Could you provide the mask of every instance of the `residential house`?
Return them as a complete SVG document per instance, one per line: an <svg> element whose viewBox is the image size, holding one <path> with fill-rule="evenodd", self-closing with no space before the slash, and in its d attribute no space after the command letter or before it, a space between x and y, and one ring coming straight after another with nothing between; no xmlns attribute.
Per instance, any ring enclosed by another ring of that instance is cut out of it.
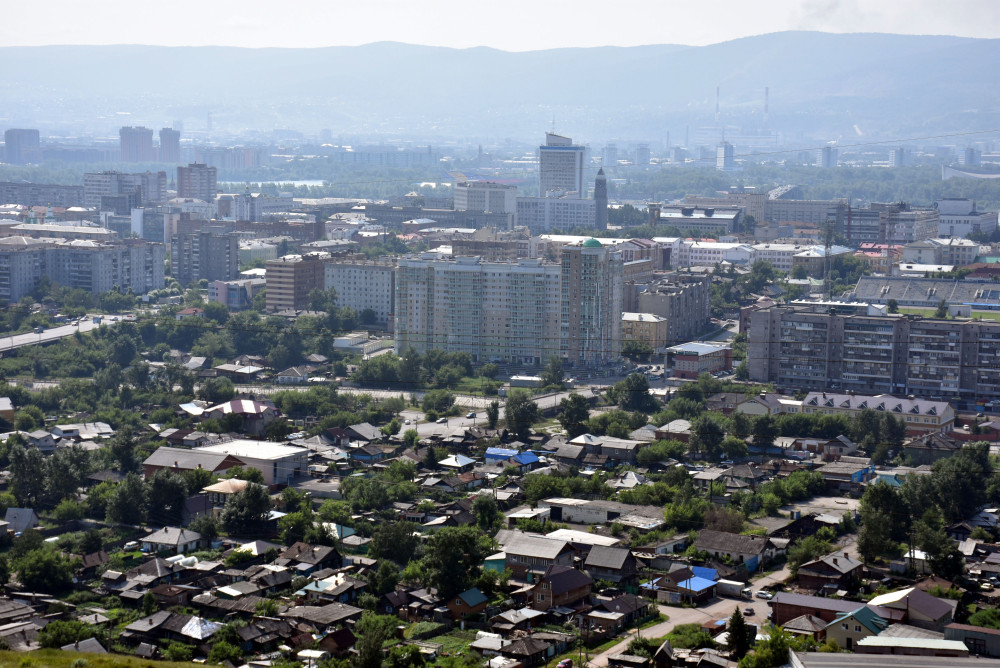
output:
<svg viewBox="0 0 1000 668"><path fill-rule="evenodd" d="M353 621L359 620L364 610L352 606L339 603L330 603L322 606L294 606L280 613L280 617L307 624L322 634L336 629Z"/></svg>
<svg viewBox="0 0 1000 668"><path fill-rule="evenodd" d="M844 492L861 493L864 485L875 477L875 470L869 459L867 463L849 461L842 456L839 461L827 463L817 469L831 490Z"/></svg>
<svg viewBox="0 0 1000 668"><path fill-rule="evenodd" d="M273 404L246 399L234 399L206 409L202 417L210 419L221 419L230 415L235 415L241 418L241 432L253 436L264 437L267 426L281 414Z"/></svg>
<svg viewBox="0 0 1000 668"><path fill-rule="evenodd" d="M831 554L803 564L798 568L797 579L799 586L805 589L819 590L825 588L831 588L835 590L852 589L860 580L863 570L863 562L850 557L845 552Z"/></svg>
<svg viewBox="0 0 1000 668"><path fill-rule="evenodd" d="M343 567L343 558L334 546L315 546L299 541L282 551L274 564L288 567L298 575L308 575L313 572L329 568L336 569Z"/></svg>
<svg viewBox="0 0 1000 668"><path fill-rule="evenodd" d="M151 478L157 470L164 469L179 473L185 471L201 469L207 470L214 474L221 475L233 468L246 466L245 462L231 455L201 450L192 450L163 446L154 451L143 463L144 473L147 478Z"/></svg>
<svg viewBox="0 0 1000 668"><path fill-rule="evenodd" d="M765 563L777 557L781 551L769 537L763 536L751 536L711 530L702 530L694 542L695 549L706 552L716 558L728 557L736 564L745 564L748 571L752 573Z"/></svg>
<svg viewBox="0 0 1000 668"><path fill-rule="evenodd" d="M27 438L29 445L38 449L43 454L50 454L55 451L57 445L56 438L50 432L40 429L28 433Z"/></svg>
<svg viewBox="0 0 1000 668"><path fill-rule="evenodd" d="M787 622L807 613L828 623L832 621L841 614L852 612L860 606L857 602L831 598L784 592L779 592L768 602L772 612L771 617L774 624L782 626ZM868 606L881 618L891 622L902 622L906 613L896 610L874 605L869 602Z"/></svg>
<svg viewBox="0 0 1000 668"><path fill-rule="evenodd" d="M142 549L147 552L156 553L167 552L173 554L182 554L198 550L203 542L201 534L190 530L176 527L166 527L150 534L141 539Z"/></svg>
<svg viewBox="0 0 1000 668"><path fill-rule="evenodd" d="M558 607L564 607L573 608L590 596L593 581L587 574L570 566L556 565L551 565L537 579L528 596L530 607L539 610L547 610Z"/></svg>
<svg viewBox="0 0 1000 668"><path fill-rule="evenodd" d="M627 627L639 623L657 609L650 609L650 603L645 599L639 596L631 594L625 594L611 598L599 597L594 599L594 607L599 609L624 615L623 622Z"/></svg>
<svg viewBox="0 0 1000 668"><path fill-rule="evenodd" d="M21 508L13 508L7 508L5 513L4 520L7 526L7 531L19 535L28 530L37 528L40 523L38 516L33 509Z"/></svg>
<svg viewBox="0 0 1000 668"><path fill-rule="evenodd" d="M911 587L878 596L869 601L869 606L878 606L892 610L900 611L904 614L903 621L911 625L936 631L941 631L945 626L953 621L958 601L937 598L915 587Z"/></svg>
<svg viewBox="0 0 1000 668"><path fill-rule="evenodd" d="M161 640L175 640L187 643L204 643L221 628L222 624L191 615L176 613L164 610L129 624L119 636L125 641L135 643L142 641L159 644Z"/></svg>
<svg viewBox="0 0 1000 668"><path fill-rule="evenodd" d="M510 568L515 579L532 582L534 577L543 574L551 565L571 566L576 552L567 541L559 540L552 540L544 537L526 534L517 531L513 537L502 546L506 556L506 566Z"/></svg>
<svg viewBox="0 0 1000 668"><path fill-rule="evenodd" d="M835 641L839 647L852 651L859 640L870 636L879 635L890 623L876 614L870 607L860 606L854 610L842 613L826 626L826 639Z"/></svg>
<svg viewBox="0 0 1000 668"><path fill-rule="evenodd" d="M551 644L531 637L526 637L511 642L500 649L501 656L519 662L523 668L532 668L545 663Z"/></svg>
<svg viewBox="0 0 1000 668"><path fill-rule="evenodd" d="M931 465L938 460L951 457L965 445L965 441L954 438L949 435L935 432L921 435L910 439L903 446L903 456L907 463L912 466Z"/></svg>
<svg viewBox="0 0 1000 668"><path fill-rule="evenodd" d="M445 604L449 611L452 619L458 621L474 616L484 611L489 603L489 599L477 588L472 588L454 597Z"/></svg>
<svg viewBox="0 0 1000 668"><path fill-rule="evenodd" d="M215 515L219 515L224 507L228 499L233 495L243 491L247 486L256 485L257 483L235 478L223 479L205 487L201 490L203 494L207 495L209 503Z"/></svg>
<svg viewBox="0 0 1000 668"><path fill-rule="evenodd" d="M376 427L368 423L358 423L360 424L351 425L346 428L346 432L351 440L362 441L366 442L379 441L384 439L384 434Z"/></svg>
<svg viewBox="0 0 1000 668"><path fill-rule="evenodd" d="M603 580L611 582L632 594L637 591L639 569L637 560L630 550L622 547L610 547L595 545L590 549L582 568L593 580Z"/></svg>
<svg viewBox="0 0 1000 668"><path fill-rule="evenodd" d="M745 394L733 392L721 392L712 395L706 398L706 411L719 412L727 415L731 414L735 411L737 406L745 400Z"/></svg>
<svg viewBox="0 0 1000 668"><path fill-rule="evenodd" d="M788 621L783 625L783 629L794 636L807 636L820 643L825 639L828 622L809 614L806 614Z"/></svg>
<svg viewBox="0 0 1000 668"><path fill-rule="evenodd" d="M515 632L527 631L534 627L545 623L546 613L529 607L505 611L490 618L489 623L492 630L505 636L509 636Z"/></svg>
<svg viewBox="0 0 1000 668"><path fill-rule="evenodd" d="M279 384L303 384L308 382L310 371L309 367L301 366L287 368L276 375Z"/></svg>

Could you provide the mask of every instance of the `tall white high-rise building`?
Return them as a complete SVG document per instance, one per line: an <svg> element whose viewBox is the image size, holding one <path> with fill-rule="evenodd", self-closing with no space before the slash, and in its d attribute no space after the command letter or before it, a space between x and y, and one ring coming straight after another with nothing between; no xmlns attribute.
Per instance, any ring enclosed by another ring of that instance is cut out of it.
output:
<svg viewBox="0 0 1000 668"><path fill-rule="evenodd" d="M722 171L733 171L735 168L734 153L734 149L733 145L725 141L721 141L717 147L717 154L716 169Z"/></svg>
<svg viewBox="0 0 1000 668"><path fill-rule="evenodd" d="M622 253L593 239L588 239L582 243L564 246L561 255L561 282L560 337L562 358L570 364L586 367L603 365L618 359L621 352L621 316L623 308L624 267Z"/></svg>
<svg viewBox="0 0 1000 668"><path fill-rule="evenodd" d="M564 191L577 193L576 198L584 198L583 172L585 147L573 144L572 139L551 133L546 133L546 144L539 147L539 195L543 197L550 191Z"/></svg>

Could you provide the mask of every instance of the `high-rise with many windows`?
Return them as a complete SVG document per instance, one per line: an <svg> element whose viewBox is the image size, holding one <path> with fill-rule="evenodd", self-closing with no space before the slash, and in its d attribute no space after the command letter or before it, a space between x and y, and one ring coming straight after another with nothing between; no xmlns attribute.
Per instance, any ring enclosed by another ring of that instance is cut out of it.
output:
<svg viewBox="0 0 1000 668"><path fill-rule="evenodd" d="M7 129L4 133L5 146L4 157L6 163L13 164L22 164L40 159L40 137L38 129Z"/></svg>
<svg viewBox="0 0 1000 668"><path fill-rule="evenodd" d="M159 137L160 141L158 157L160 162L168 162L175 163L180 161L180 131L170 128L162 128L159 132Z"/></svg>
<svg viewBox="0 0 1000 668"><path fill-rule="evenodd" d="M584 194L583 184L584 146L574 145L571 138L546 132L546 144L539 147L539 196L544 198L549 191L575 192L577 198L582 198Z"/></svg>
<svg viewBox="0 0 1000 668"><path fill-rule="evenodd" d="M120 129L121 162L155 162L156 156L153 147L153 130L148 128L127 126Z"/></svg>
<svg viewBox="0 0 1000 668"><path fill-rule="evenodd" d="M177 190L179 198L189 198L201 200L207 202L214 202L217 195L217 168L200 163L192 163L187 166L178 166L177 171Z"/></svg>
<svg viewBox="0 0 1000 668"><path fill-rule="evenodd" d="M621 252L603 245L594 239L589 239L581 243L564 246L561 253L561 288L560 333L563 357L568 364L588 367L605 364L619 358L621 351L621 319L623 300L624 266Z"/></svg>

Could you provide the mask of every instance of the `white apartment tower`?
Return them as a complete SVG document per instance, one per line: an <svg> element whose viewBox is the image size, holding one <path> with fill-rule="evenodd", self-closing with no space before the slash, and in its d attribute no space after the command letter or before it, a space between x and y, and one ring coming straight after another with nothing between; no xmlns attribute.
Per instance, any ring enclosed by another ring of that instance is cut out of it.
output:
<svg viewBox="0 0 1000 668"><path fill-rule="evenodd" d="M575 192L577 198L584 198L583 172L585 147L572 144L572 139L551 133L546 133L546 144L539 147L539 196L544 198L549 191Z"/></svg>

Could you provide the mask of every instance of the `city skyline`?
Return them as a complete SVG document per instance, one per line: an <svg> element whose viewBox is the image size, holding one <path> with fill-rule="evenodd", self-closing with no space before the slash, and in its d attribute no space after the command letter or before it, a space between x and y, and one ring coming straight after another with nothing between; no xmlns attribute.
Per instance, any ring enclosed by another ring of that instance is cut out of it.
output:
<svg viewBox="0 0 1000 668"><path fill-rule="evenodd" d="M464 9L459 13L439 0L417 4L394 0L378 3L339 3L334 11L328 3L302 0L276 14L271 3L221 1L208 4L181 0L153 23L118 0L106 2L100 16L85 5L60 0L42 5L25 3L6 8L8 19L0 28L0 43L9 46L140 44L175 46L301 47L350 46L388 41L458 48L488 47L515 52L555 48L663 44L699 46L769 33L796 30L837 33L874 32L911 35L945 35L991 39L1000 33L1000 4L987 0L958 0L945 6L926 0L764 0L754 3L720 0L678 4L636 0L618 4L614 13L598 1L531 3L521 0L506 3L504 12L489 11L489 21L483 19L487 10ZM331 30L329 22L315 18L332 20L344 29Z"/></svg>

